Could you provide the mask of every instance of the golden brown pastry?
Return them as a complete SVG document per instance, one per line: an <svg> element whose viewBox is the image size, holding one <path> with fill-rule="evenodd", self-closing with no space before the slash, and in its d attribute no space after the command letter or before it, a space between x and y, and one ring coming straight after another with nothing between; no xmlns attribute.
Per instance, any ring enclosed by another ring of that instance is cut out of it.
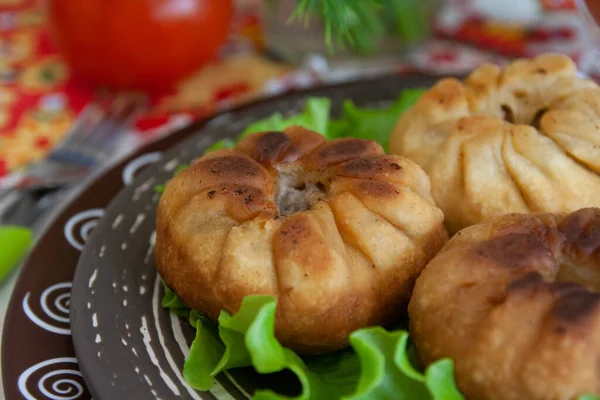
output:
<svg viewBox="0 0 600 400"><path fill-rule="evenodd" d="M489 400L574 400L581 394L600 394L600 285L600 208L586 208L568 215L536 214L511 214L499 217L465 229L456 234L426 267L417 281L409 306L411 336L423 361L428 364L441 358L449 357L454 360L457 385L468 399Z"/></svg>
<svg viewBox="0 0 600 400"><path fill-rule="evenodd" d="M399 119L390 140L390 152L410 158L423 167L430 177L433 197L445 214L447 227L452 234L465 227L505 213L570 212L580 208L600 206L600 89L594 82L578 78L575 64L566 55L546 54L533 59L523 59L512 62L503 69L493 65L485 64L474 70L464 82L451 78L443 79L421 97L416 104Z"/></svg>
<svg viewBox="0 0 600 400"><path fill-rule="evenodd" d="M165 282L189 307L204 312L215 321L221 310L236 313L245 295L266 294L277 297L276 335L283 344L302 353L321 353L345 347L351 332L362 327L383 324L405 310L416 278L424 266L447 241L447 233L443 225L443 214L432 201L428 176L413 162L399 156L387 156L376 142L356 139L340 139L327 142L321 134L296 127L284 131L257 134L246 137L233 149L221 150L207 154L171 180L161 197L157 210L156 265Z"/></svg>

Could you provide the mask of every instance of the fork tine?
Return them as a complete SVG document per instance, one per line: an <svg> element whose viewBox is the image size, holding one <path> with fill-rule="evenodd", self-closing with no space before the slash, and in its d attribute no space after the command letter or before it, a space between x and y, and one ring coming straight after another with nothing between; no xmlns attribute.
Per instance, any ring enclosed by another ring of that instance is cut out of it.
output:
<svg viewBox="0 0 600 400"><path fill-rule="evenodd" d="M86 130L90 124L92 117L93 109L93 103L87 106L80 112L78 117L71 129L68 135L55 149L55 150L59 149L64 146L72 145L76 144L79 139L81 132Z"/></svg>
<svg viewBox="0 0 600 400"><path fill-rule="evenodd" d="M103 90L95 94L93 101L87 104L80 113L76 123L75 128L79 126L86 128L76 133L73 131L67 138L66 143L77 142L81 137L82 131L86 131L100 120L105 109L107 109L106 104L110 104L111 97L107 91Z"/></svg>
<svg viewBox="0 0 600 400"><path fill-rule="evenodd" d="M106 102L94 103L86 110L87 112L82 119L82 124L76 128L68 141L67 141L55 151L58 153L66 153L70 152L87 154L88 157L101 159L108 155L114 144L115 139L122 133L124 127L128 125L143 109L145 102L142 96L113 99L106 104Z"/></svg>
<svg viewBox="0 0 600 400"><path fill-rule="evenodd" d="M66 148L77 148L81 146L86 142L86 138L89 134L105 117L106 113L104 106L97 102L95 102L87 105L80 114L77 123L73 128L67 139L62 142L59 146L55 148L55 151L60 151Z"/></svg>
<svg viewBox="0 0 600 400"><path fill-rule="evenodd" d="M129 101L130 96L124 96L112 97L107 93L100 93L94 101L85 107L71 133L58 149L65 148L77 148L85 145L99 136L96 133L97 129L103 126L102 122L106 120L120 119L119 112ZM126 124L130 121L124 121Z"/></svg>
<svg viewBox="0 0 600 400"><path fill-rule="evenodd" d="M111 132L115 132L115 134L119 132L115 126L118 122L119 117L114 105L110 104L105 111L105 114L102 119L95 124L92 129L88 130L85 140L86 138L85 144L89 146L101 146L106 139L107 134Z"/></svg>
<svg viewBox="0 0 600 400"><path fill-rule="evenodd" d="M117 100L117 104L110 108L108 113L105 119L95 126L95 129L90 130L88 135L89 139L87 144L93 147L96 151L101 152L112 148L116 139L120 136L124 126L129 125L132 120L137 117L143 108L143 102L138 98L130 98Z"/></svg>
<svg viewBox="0 0 600 400"><path fill-rule="evenodd" d="M101 94L91 103L83 109L66 139L51 152L46 159L27 168L21 173L22 178L8 185L8 189L17 187L23 189L48 186L58 186L79 180L87 175L92 169L111 155L117 140L126 128L144 109L148 100L146 96L141 94L129 95L117 98L113 97L108 94Z"/></svg>

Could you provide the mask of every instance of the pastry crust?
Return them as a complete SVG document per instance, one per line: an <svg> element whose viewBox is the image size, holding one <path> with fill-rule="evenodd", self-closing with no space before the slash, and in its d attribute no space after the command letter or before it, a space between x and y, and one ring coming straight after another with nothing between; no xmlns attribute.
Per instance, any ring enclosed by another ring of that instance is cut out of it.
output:
<svg viewBox="0 0 600 400"><path fill-rule="evenodd" d="M464 82L451 78L442 79L419 99L416 105L401 116L391 136L389 152L408 157L423 167L430 177L433 197L446 216L446 224L451 234L465 227L505 213L571 212L580 208L600 206L600 90L594 82L578 77L575 64L565 55L546 54L533 59L515 60L503 69L487 63L474 70Z"/></svg>
<svg viewBox="0 0 600 400"><path fill-rule="evenodd" d="M267 293L277 298L276 335L283 344L301 353L322 353L345 347L351 332L362 327L384 324L405 311L415 280L422 269L449 238L443 224L443 215L431 198L429 179L420 167L406 158L385 154L376 142L356 139L340 139L327 142L322 135L293 126L284 132L272 132L250 135L238 143L235 148L212 152L199 159L169 182L158 204L155 259L158 271L166 283L189 307L203 312L215 321L222 309L230 313L237 312L244 296Z"/></svg>
<svg viewBox="0 0 600 400"><path fill-rule="evenodd" d="M587 208L567 215L537 214L511 214L499 217L465 229L456 234L427 266L417 281L409 306L411 336L423 361L427 364L445 357L453 359L458 387L467 398L483 400L573 400L583 394L600 394L600 296L597 292L600 288L600 208Z"/></svg>

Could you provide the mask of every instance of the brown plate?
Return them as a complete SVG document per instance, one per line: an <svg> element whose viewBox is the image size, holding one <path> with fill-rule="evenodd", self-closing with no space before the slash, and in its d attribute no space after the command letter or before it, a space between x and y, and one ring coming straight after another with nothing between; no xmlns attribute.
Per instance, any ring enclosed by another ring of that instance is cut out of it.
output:
<svg viewBox="0 0 600 400"><path fill-rule="evenodd" d="M220 387L213 394L194 392L180 379L184 353L181 349L189 345L191 329L153 304L153 297L160 298L152 258L148 256L154 224L155 197L152 187L168 177L172 168L199 155L205 147L218 138L235 137L247 124L276 112L291 114L302 108L307 96L331 97L333 113L337 114L344 99L351 99L358 105L379 106L396 99L401 89L431 85L436 78L420 76L394 76L297 92L243 106L176 132L165 138L145 147L124 161L96 175L58 211L30 255L15 287L7 313L2 342L2 373L6 399L90 399L92 394L96 400L165 398L241 398L266 382L259 382L254 375L243 372L219 378ZM76 333L77 359L73 349L71 326ZM84 253L74 284L73 277L82 249ZM182 336L175 337L173 331L181 331Z"/></svg>

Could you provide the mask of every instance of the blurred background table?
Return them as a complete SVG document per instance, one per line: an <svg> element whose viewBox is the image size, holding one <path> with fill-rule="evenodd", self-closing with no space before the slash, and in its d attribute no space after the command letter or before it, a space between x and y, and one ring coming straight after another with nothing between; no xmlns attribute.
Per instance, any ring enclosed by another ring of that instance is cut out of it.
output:
<svg viewBox="0 0 600 400"><path fill-rule="evenodd" d="M328 70L324 54L304 57L303 63L292 65L274 61L278 56L270 51L262 23L261 0L236 0L236 12L228 43L222 50L219 58L182 81L172 92L153 97L153 108L139 119L121 149L127 151L187 123L192 119L209 115L217 110L263 96L329 82L359 78L367 73L404 72L415 70L439 74L462 74L484 61L502 63L509 57L528 56L547 51L559 51L572 55L589 73L590 55L594 45L571 0L543 0L539 2L539 15L532 21L511 21L510 1L505 1L498 7L485 0L449 0L438 12L432 38L406 54L399 54L396 62L380 65L369 71L352 69L352 65ZM38 0L0 0L0 179L30 162L43 158L66 134L82 108L93 98L94 92L72 79L69 69L56 50L44 25L44 16ZM523 4L531 0L517 0L511 2Z"/></svg>

